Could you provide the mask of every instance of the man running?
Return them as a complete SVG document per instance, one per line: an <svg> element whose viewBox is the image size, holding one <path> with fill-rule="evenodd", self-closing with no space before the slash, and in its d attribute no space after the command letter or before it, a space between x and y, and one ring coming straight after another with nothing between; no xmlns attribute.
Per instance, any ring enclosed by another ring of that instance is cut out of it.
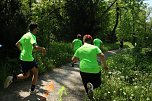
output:
<svg viewBox="0 0 152 101"><path fill-rule="evenodd" d="M74 52L76 52L76 50L82 46L81 35L79 34L77 34L77 39L74 39L72 43L72 47ZM74 62L72 62L72 67L74 67Z"/></svg>
<svg viewBox="0 0 152 101"><path fill-rule="evenodd" d="M85 35L83 38L84 45L82 46L78 49L76 51L73 57L72 56L72 61L75 62L79 60L80 60L80 73L82 80L84 86L87 94L88 94L89 99L93 100L93 89L98 88L101 84L101 70L102 66L99 66L97 60L97 56L99 56L102 62L103 66L103 67L106 71L108 69L108 65L107 67L105 57L101 50L97 47L93 45L91 45L92 41L92 39L91 35Z"/></svg>
<svg viewBox="0 0 152 101"><path fill-rule="evenodd" d="M31 23L29 26L30 31L23 35L20 40L16 43L16 46L21 50L20 57L21 65L23 73L18 75L10 76L7 77L4 83L4 88L6 88L14 81L18 79L23 79L28 78L32 73L32 79L31 90L31 94L35 93L35 88L38 77L38 68L37 64L34 59L32 54L33 50L40 51L41 51L43 56L44 55L46 54L46 51L44 47L42 47L38 46L36 40L36 36L35 36L37 33L38 29L38 25L35 23Z"/></svg>

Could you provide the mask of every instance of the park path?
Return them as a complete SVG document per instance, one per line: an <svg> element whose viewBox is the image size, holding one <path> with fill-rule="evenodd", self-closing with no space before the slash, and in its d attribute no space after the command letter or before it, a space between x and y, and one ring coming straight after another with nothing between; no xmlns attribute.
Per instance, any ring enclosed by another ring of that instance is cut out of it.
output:
<svg viewBox="0 0 152 101"><path fill-rule="evenodd" d="M30 95L30 92L29 92L31 84L31 80L30 79L22 81L19 81L11 84L7 89L2 89L4 88L0 87L0 101L81 101L84 99L85 95L84 87L83 86L80 76L79 72L79 68L78 63L73 67L71 67L71 64L67 64L58 68L56 68L51 71L39 76L39 79L37 85L38 93L35 95ZM105 53L106 58L107 57L116 53L119 50L115 50L113 51L109 51ZM62 96L62 100L60 99Z"/></svg>

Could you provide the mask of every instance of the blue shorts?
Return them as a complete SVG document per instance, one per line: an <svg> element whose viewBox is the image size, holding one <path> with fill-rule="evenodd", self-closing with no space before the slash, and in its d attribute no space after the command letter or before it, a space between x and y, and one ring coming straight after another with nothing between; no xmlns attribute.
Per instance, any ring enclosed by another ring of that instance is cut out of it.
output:
<svg viewBox="0 0 152 101"><path fill-rule="evenodd" d="M33 68L35 67L38 68L37 63L36 64L35 60L31 61L22 61L21 59L21 68L23 73L27 73L29 71Z"/></svg>

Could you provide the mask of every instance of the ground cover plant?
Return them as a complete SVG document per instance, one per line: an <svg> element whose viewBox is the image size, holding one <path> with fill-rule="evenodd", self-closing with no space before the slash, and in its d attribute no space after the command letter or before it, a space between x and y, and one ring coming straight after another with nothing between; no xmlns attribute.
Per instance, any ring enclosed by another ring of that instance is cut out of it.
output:
<svg viewBox="0 0 152 101"><path fill-rule="evenodd" d="M131 49L133 50L126 50L118 54L111 57L109 57L107 62L110 69L107 72L103 71L102 74L102 83L101 87L95 90L95 101L151 101L152 99L152 80L151 82L152 74L152 65L151 61L152 61L150 53L151 54L152 52L150 51L145 51L145 49L139 52L135 51L137 50Z"/></svg>

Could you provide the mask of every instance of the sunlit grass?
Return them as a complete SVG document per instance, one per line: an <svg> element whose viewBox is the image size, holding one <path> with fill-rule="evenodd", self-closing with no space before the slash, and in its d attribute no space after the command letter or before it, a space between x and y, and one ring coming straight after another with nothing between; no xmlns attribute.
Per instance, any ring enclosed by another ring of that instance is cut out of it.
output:
<svg viewBox="0 0 152 101"><path fill-rule="evenodd" d="M108 72L106 72L102 71L102 83L101 87L95 90L95 101L152 101L152 96L151 98L152 92L152 80L151 82L152 75L152 71L151 67L152 65L151 61L152 59L150 57L146 52L141 54L142 53L137 53L136 51L132 50L125 50L125 51L109 58L108 59L107 63L109 67L110 68Z"/></svg>
<svg viewBox="0 0 152 101"><path fill-rule="evenodd" d="M115 42L117 43L104 43L104 45L102 49L103 53L104 52L111 50L119 49L120 47L120 42ZM134 48L134 47L131 42L124 42L124 48Z"/></svg>

